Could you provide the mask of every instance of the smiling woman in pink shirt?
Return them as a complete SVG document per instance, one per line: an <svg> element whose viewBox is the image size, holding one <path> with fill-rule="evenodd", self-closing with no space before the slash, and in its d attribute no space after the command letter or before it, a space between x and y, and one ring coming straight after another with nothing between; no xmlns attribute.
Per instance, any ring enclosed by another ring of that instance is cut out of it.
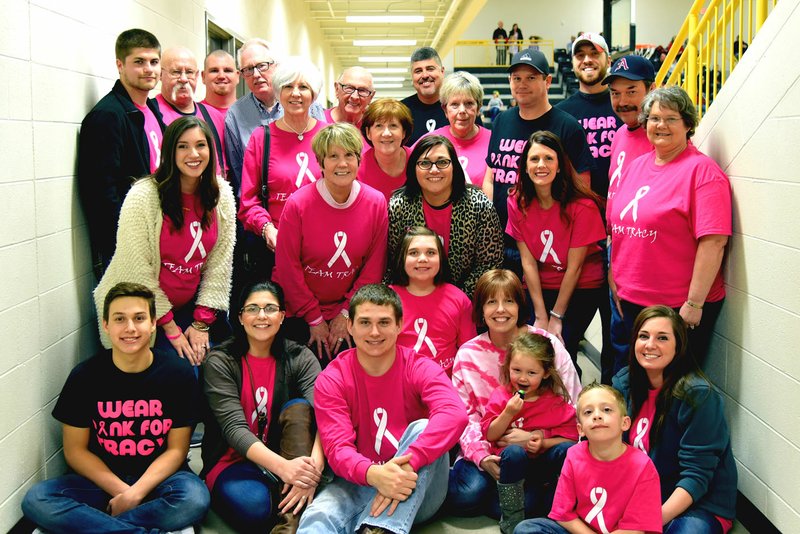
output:
<svg viewBox="0 0 800 534"><path fill-rule="evenodd" d="M413 129L413 121L410 110L404 104L397 100L385 98L377 100L368 107L362 120L361 131L369 146L363 155L362 162L358 172L358 180L382 192L387 201L393 192L404 185L405 181L407 160L412 148L404 146L410 137Z"/></svg>
<svg viewBox="0 0 800 534"><path fill-rule="evenodd" d="M321 179L307 187L303 187L290 197L283 211L281 237L278 241L274 279L282 285L287 295L287 317L295 319L288 325L290 339L308 343L321 359L332 356L350 345L347 324L349 299L358 288L366 284L379 282L385 265L388 221L386 200L380 192L356 180L361 155L362 139L357 129L347 122L325 126L313 139L312 148L321 169Z"/></svg>

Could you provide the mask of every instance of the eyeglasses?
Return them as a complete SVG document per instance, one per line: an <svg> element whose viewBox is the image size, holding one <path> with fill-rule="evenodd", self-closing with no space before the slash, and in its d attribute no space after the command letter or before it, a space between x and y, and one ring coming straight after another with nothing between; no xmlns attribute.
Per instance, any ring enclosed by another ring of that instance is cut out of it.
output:
<svg viewBox="0 0 800 534"><path fill-rule="evenodd" d="M251 304L243 307L240 311L242 313L249 316L258 316L262 310L266 316L270 316L275 314L280 311L280 306L273 304L269 304L263 307L261 307L255 304Z"/></svg>
<svg viewBox="0 0 800 534"><path fill-rule="evenodd" d="M257 70L260 74L264 74L270 70L270 68L276 63L273 61L267 61L258 63L254 66L250 66L241 68L239 72L247 78L254 76L254 71Z"/></svg>
<svg viewBox="0 0 800 534"><path fill-rule="evenodd" d="M658 116L648 116L646 120L649 124L657 125L662 122L668 126L672 126L678 122L684 120L682 118L676 117L663 118Z"/></svg>
<svg viewBox="0 0 800 534"><path fill-rule="evenodd" d="M339 83L339 87L344 93L349 95L354 93L357 93L359 97L366 98L372 95L375 92L366 88L357 88L353 86Z"/></svg>
<svg viewBox="0 0 800 534"><path fill-rule="evenodd" d="M181 70L172 70L168 71L168 75L173 79L179 79L184 73L187 78L192 79L196 77L198 71L190 69L185 69Z"/></svg>
<svg viewBox="0 0 800 534"><path fill-rule="evenodd" d="M421 160L416 163L417 167L424 170L429 170L435 165L437 169L442 170L448 168L452 163L450 159L440 159L434 162L430 160Z"/></svg>

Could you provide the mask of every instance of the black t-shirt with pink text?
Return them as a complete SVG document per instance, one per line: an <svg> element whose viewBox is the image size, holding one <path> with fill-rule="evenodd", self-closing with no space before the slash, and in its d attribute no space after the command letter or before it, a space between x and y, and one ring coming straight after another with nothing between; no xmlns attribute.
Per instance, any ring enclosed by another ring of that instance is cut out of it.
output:
<svg viewBox="0 0 800 534"><path fill-rule="evenodd" d="M52 414L61 423L80 428L90 428L88 450L97 456L119 477L140 477L155 459L166 450L169 429L191 426L195 421L198 396L198 386L190 365L179 357L154 350L153 363L145 370L138 373L124 373L113 364L110 351L104 351L75 367L67 379Z"/></svg>

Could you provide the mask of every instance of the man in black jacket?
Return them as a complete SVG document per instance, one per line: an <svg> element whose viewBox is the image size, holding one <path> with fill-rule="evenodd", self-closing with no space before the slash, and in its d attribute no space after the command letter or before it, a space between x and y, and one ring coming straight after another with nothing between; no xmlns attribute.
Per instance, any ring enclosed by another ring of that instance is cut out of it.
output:
<svg viewBox="0 0 800 534"><path fill-rule="evenodd" d="M79 191L89 229L94 267L98 279L110 261L115 249L116 230L122 202L134 179L154 171L158 164L162 135L164 127L160 112L154 100L147 97L157 83L160 75L160 44L154 35L142 29L131 29L119 34L115 45L116 63L120 76L111 91L98 102L83 121L79 137L78 176Z"/></svg>
<svg viewBox="0 0 800 534"><path fill-rule="evenodd" d="M499 20L498 26L493 33L492 38L496 46L496 65L505 65L507 52L506 43L508 36L507 32L503 27L503 22Z"/></svg>

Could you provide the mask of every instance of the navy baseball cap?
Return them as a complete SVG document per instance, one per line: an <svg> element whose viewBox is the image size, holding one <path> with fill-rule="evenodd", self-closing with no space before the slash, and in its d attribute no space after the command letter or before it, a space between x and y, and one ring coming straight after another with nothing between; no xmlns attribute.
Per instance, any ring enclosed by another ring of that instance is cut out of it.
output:
<svg viewBox="0 0 800 534"><path fill-rule="evenodd" d="M601 83L607 85L616 77L626 78L634 81L649 80L654 80L656 75L652 62L640 55L631 54L618 58L613 64L608 74Z"/></svg>
<svg viewBox="0 0 800 534"><path fill-rule="evenodd" d="M507 70L511 74L517 65L527 65L532 67L544 75L550 75L550 68L547 60L543 53L537 50L527 49L515 54L512 59L511 64Z"/></svg>

